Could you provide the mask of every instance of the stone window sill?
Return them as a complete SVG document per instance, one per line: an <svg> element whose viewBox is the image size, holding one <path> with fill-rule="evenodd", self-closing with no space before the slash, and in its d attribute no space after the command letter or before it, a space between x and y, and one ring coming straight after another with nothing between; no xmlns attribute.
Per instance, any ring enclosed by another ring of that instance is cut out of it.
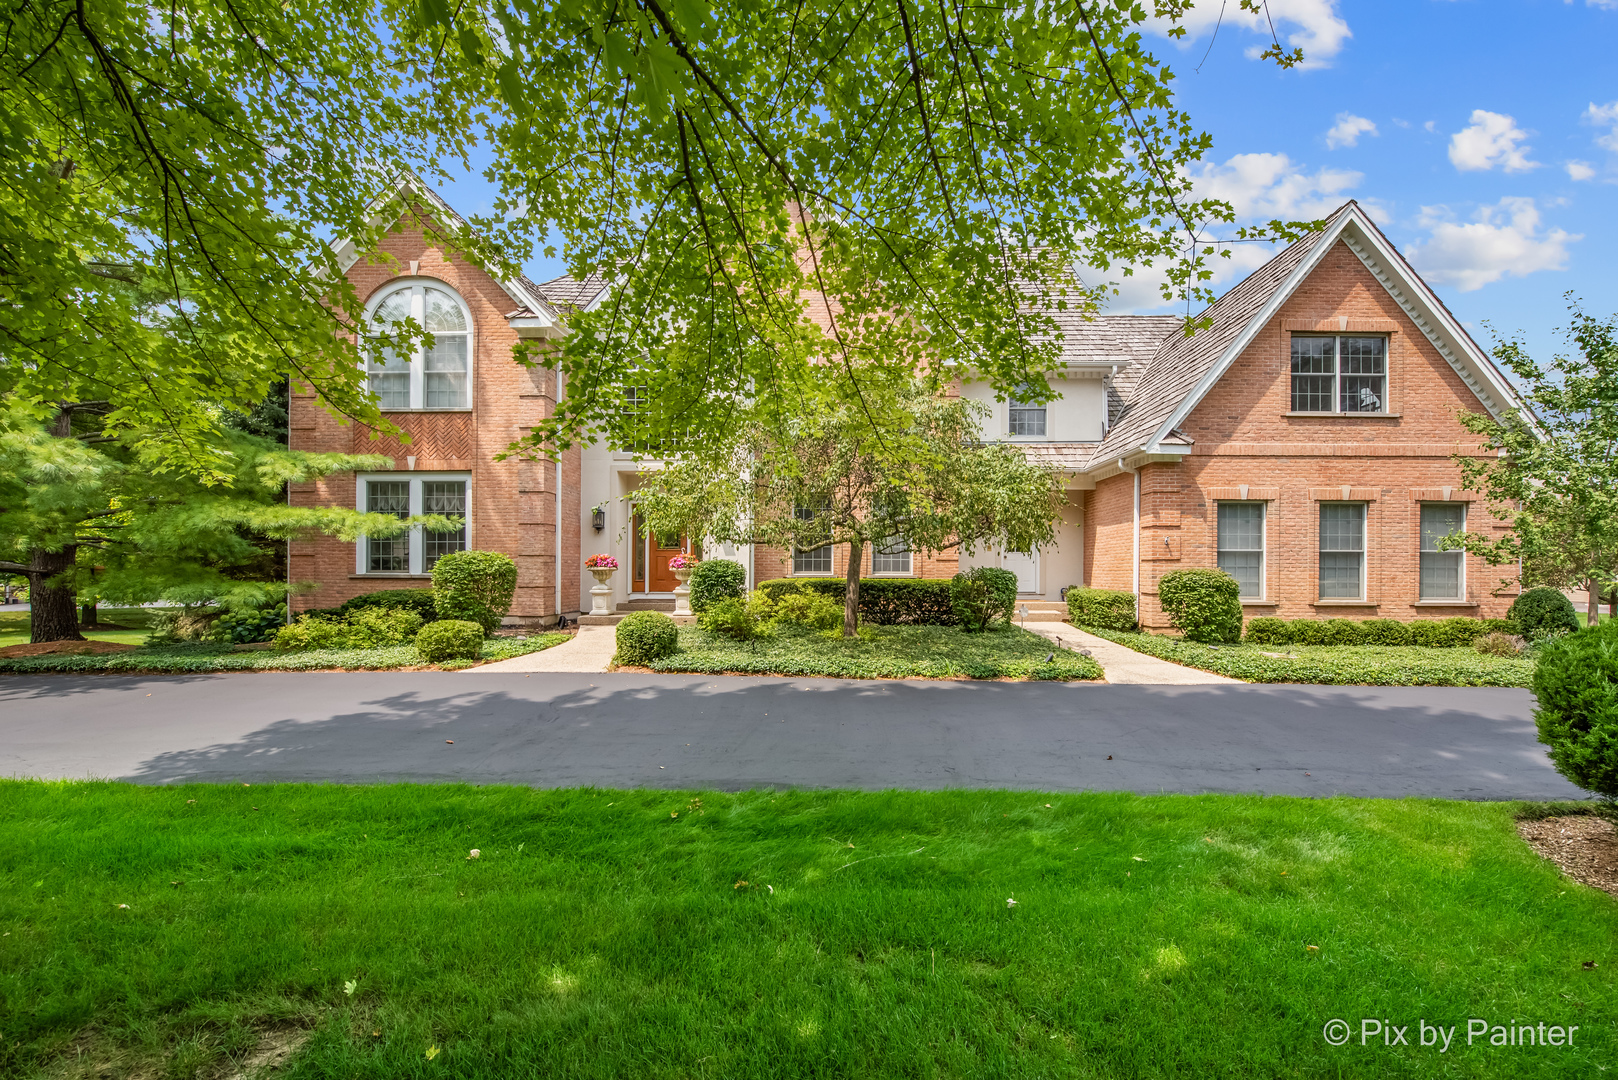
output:
<svg viewBox="0 0 1618 1080"><path fill-rule="evenodd" d="M431 574L387 573L377 572L375 573L353 574L348 575L349 580L431 580Z"/></svg>
<svg viewBox="0 0 1618 1080"><path fill-rule="evenodd" d="M380 410L386 414L448 413L471 413L474 409L468 405L467 407L431 407L396 409L391 408Z"/></svg>
<svg viewBox="0 0 1618 1080"><path fill-rule="evenodd" d="M1397 412L1311 412L1289 411L1280 415L1284 418L1370 419L1401 418L1402 414Z"/></svg>
<svg viewBox="0 0 1618 1080"><path fill-rule="evenodd" d="M1244 607L1277 607L1280 601L1259 599L1241 599L1240 602Z"/></svg>
<svg viewBox="0 0 1618 1080"><path fill-rule="evenodd" d="M1379 602L1371 600L1331 599L1323 599L1312 602L1312 606L1321 607L1377 607Z"/></svg>
<svg viewBox="0 0 1618 1080"><path fill-rule="evenodd" d="M1429 599L1412 602L1411 606L1418 607L1438 607L1457 608L1461 607L1474 608L1481 606L1478 602L1458 599L1452 600L1435 600Z"/></svg>

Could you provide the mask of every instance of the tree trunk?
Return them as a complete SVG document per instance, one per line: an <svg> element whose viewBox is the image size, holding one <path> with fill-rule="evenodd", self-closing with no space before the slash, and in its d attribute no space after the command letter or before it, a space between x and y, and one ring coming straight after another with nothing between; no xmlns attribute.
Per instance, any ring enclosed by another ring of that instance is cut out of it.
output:
<svg viewBox="0 0 1618 1080"><path fill-rule="evenodd" d="M97 628L97 602L93 598L80 604L79 624L81 630L92 630Z"/></svg>
<svg viewBox="0 0 1618 1080"><path fill-rule="evenodd" d="M849 558L846 579L843 635L846 639L856 637L858 630L858 611L860 580L860 567L863 551L863 541L857 540L849 542Z"/></svg>
<svg viewBox="0 0 1618 1080"><path fill-rule="evenodd" d="M1595 626L1599 620L1599 590L1595 579L1592 577L1586 580L1587 594L1587 626Z"/></svg>
<svg viewBox="0 0 1618 1080"><path fill-rule="evenodd" d="M31 642L36 644L68 640L85 640L79 630L76 615L76 592L72 574L76 559L76 545L69 545L59 552L33 551L29 569L31 616ZM59 577L64 579L59 586L50 583Z"/></svg>

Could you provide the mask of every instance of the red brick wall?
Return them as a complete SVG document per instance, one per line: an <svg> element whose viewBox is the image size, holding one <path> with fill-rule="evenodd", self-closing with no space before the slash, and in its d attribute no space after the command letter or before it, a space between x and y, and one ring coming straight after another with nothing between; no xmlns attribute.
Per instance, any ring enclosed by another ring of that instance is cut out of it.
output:
<svg viewBox="0 0 1618 1080"><path fill-rule="evenodd" d="M409 272L411 261L418 262L417 275L445 282L465 300L473 317L473 408L468 412L389 412L388 417L413 435L408 447L393 439L381 439L327 412L306 387L295 386L291 411L291 446L301 450L386 454L397 470L427 470L470 472L469 546L511 555L518 565L518 587L510 615L525 623L553 622L556 615L556 466L549 462L494 461L493 456L555 409L555 374L521 367L511 359L517 336L504 316L518 304L484 271L431 245L419 228L404 224L386 240L385 249L399 261L398 269L365 260L356 263L346 275L365 299ZM332 606L358 594L399 587L426 587L428 577L355 575L355 545L320 536L291 544L291 580L315 584L314 590L293 598L294 609ZM355 476L344 474L291 488L292 504L355 506ZM563 528L562 612L578 610L578 530ZM575 448L561 458L562 522L578 520L579 451Z"/></svg>
<svg viewBox="0 0 1618 1080"><path fill-rule="evenodd" d="M1127 591L1133 590L1133 556L1134 477L1126 473L1099 482L1094 489L1082 493L1084 509L1084 585L1091 587Z"/></svg>
<svg viewBox="0 0 1618 1080"><path fill-rule="evenodd" d="M791 552L785 547L760 545L754 548L754 573L757 582L793 576ZM912 576L920 578L952 578L959 570L959 557L954 551L939 553L912 551ZM832 577L845 578L848 564L848 544L841 544L833 546ZM861 577L870 577L872 561L870 545L866 545L861 556ZM827 575L803 575L822 578ZM903 575L882 575L886 577Z"/></svg>
<svg viewBox="0 0 1618 1080"><path fill-rule="evenodd" d="M1490 567L1467 555L1463 604L1419 606L1419 501L1466 498L1452 454L1478 445L1456 420L1457 411L1480 411L1482 406L1450 366L1347 246L1338 244L1181 426L1195 441L1194 452L1180 464L1150 465L1142 470L1142 618L1148 626L1168 626L1156 599L1156 580L1174 568L1216 566L1215 501L1240 496L1240 485L1248 485L1248 498L1267 500L1267 606L1246 605L1247 615L1413 619L1459 615L1502 617L1515 594L1514 567ZM1341 332L1337 319L1350 319L1346 330L1389 334L1388 416L1292 417L1290 411L1290 333L1313 329ZM1366 501L1365 604L1326 604L1318 602L1318 506L1322 498L1339 498L1346 484L1351 501ZM1091 584L1128 588L1129 506L1104 491L1109 484L1127 492L1128 476L1103 482L1090 496L1087 557L1095 561ZM1497 525L1481 502L1469 510L1468 528L1488 531Z"/></svg>

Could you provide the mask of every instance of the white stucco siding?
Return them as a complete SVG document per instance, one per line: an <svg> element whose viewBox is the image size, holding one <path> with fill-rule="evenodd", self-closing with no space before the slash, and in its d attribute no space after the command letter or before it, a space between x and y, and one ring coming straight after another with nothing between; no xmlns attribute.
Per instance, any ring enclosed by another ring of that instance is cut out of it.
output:
<svg viewBox="0 0 1618 1080"><path fill-rule="evenodd" d="M1044 436L1009 436L1009 402L995 400L994 388L985 382L965 383L962 388L962 397L984 403L990 411L983 421L982 433L985 441L1032 442L1097 442L1103 437L1106 402L1104 384L1099 376L1052 376L1046 381L1061 396L1047 403L1046 432Z"/></svg>

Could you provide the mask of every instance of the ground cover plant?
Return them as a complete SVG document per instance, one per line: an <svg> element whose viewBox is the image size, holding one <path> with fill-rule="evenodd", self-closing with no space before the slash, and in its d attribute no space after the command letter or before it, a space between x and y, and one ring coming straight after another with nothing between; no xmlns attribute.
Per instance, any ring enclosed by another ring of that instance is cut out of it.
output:
<svg viewBox="0 0 1618 1080"><path fill-rule="evenodd" d="M1148 655L1252 682L1345 685L1529 686L1535 664L1529 657L1487 655L1467 647L1253 645L1206 645L1166 636L1122 633L1088 627L1087 631Z"/></svg>
<svg viewBox="0 0 1618 1080"><path fill-rule="evenodd" d="M1050 639L1015 627L970 634L957 627L865 625L854 640L788 623L775 623L769 636L746 642L695 626L680 627L678 652L648 665L658 672L739 673L856 678L929 678L1100 679L1102 670L1091 658L1055 645Z"/></svg>
<svg viewBox="0 0 1618 1080"><path fill-rule="evenodd" d="M308 1039L277 1074L295 1078L504 1077L1592 1077L1615 1065L1618 910L1609 896L1565 879L1515 836L1512 804L1156 795L540 790L430 786L136 786L8 781L0 787L0 1071L9 1076L194 1075L266 1027L301 1029ZM1470 1017L1579 1027L1572 1047L1466 1045ZM1387 1018L1410 1029L1406 1045L1331 1046L1322 1037L1330 1018ZM1416 1020L1459 1027L1448 1050L1418 1046ZM87 1073L70 1072L62 1057L84 1050Z"/></svg>
<svg viewBox="0 0 1618 1080"><path fill-rule="evenodd" d="M333 669L376 670L426 666L413 642L389 647L314 649L284 653L265 651L234 651L230 645L211 643L146 647L123 652L94 655L51 655L0 659L0 674L77 673L198 673L240 671L309 671ZM571 639L571 634L553 632L520 637L485 639L480 652L481 662L492 662L546 649Z"/></svg>

